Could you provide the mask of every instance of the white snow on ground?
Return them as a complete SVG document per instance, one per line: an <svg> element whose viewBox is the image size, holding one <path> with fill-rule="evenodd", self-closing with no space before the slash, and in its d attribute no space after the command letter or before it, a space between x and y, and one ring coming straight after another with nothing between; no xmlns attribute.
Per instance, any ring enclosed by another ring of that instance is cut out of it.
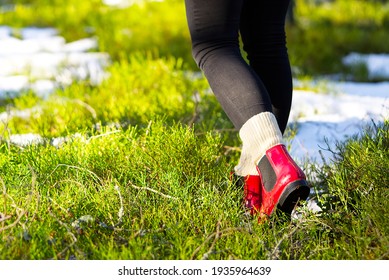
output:
<svg viewBox="0 0 389 280"><path fill-rule="evenodd" d="M305 91L295 91L293 101L290 122L297 122L297 135L291 140L291 154L298 160L302 162L307 159L316 161L318 164L322 163L322 155L326 161L331 159L333 154L328 151L328 146L333 149L338 141L343 141L352 136L357 134L361 134L368 125L377 124L389 118L389 83L366 84L352 83L336 83L334 85L340 93L332 94L322 94Z"/></svg>
<svg viewBox="0 0 389 280"><path fill-rule="evenodd" d="M6 97L17 96L22 90L31 89L39 95L44 97L51 93L56 87L69 85L73 80L90 78L92 83L99 83L104 77L104 67L109 61L108 55L103 53L89 52L97 47L97 41L93 38L87 38L74 42L67 42L52 28L24 28L16 31L8 26L0 26L0 100ZM345 140L349 137L362 132L365 126L381 122L389 117L389 82L372 83L332 82L333 93L316 93L309 91L295 90L290 119L290 123L297 123L297 135L289 142L292 156L298 161L302 162L308 159L321 165L323 156L326 161L332 158L332 154L326 150L328 144L332 149L336 142ZM350 63L363 59L372 74L389 78L389 55L378 55L364 56L353 53L346 57L344 63ZM27 134L29 135L11 135L11 141L23 145L43 141L39 135ZM4 121L15 115L28 117L30 112L26 111L6 113L0 114L0 120ZM113 5L124 3L119 0L106 0L106 4ZM14 32L18 34L20 38L13 36ZM124 1L128 3L137 1Z"/></svg>
<svg viewBox="0 0 389 280"><path fill-rule="evenodd" d="M351 53L345 57L342 62L346 65L352 67L357 65L364 64L367 66L368 73L369 75L369 79L380 79L389 77L389 56L386 54L367 54Z"/></svg>
<svg viewBox="0 0 389 280"><path fill-rule="evenodd" d="M90 79L91 83L98 84L104 77L104 67L109 61L108 55L104 53L92 52L97 46L97 41L93 38L87 38L73 42L66 42L64 38L57 35L57 31L52 28L24 28L19 30L15 30L6 26L0 26L0 99L15 96L22 91L33 89L38 95L45 97L53 91L56 87L69 85L72 81L80 79ZM12 35L13 33L18 34L18 38Z"/></svg>

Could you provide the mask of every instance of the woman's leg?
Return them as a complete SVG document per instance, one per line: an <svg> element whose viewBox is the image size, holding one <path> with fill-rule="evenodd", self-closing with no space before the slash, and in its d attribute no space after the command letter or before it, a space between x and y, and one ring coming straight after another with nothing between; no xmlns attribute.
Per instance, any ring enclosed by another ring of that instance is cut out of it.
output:
<svg viewBox="0 0 389 280"><path fill-rule="evenodd" d="M236 128L240 130L247 120L259 113L272 110L271 102L265 87L258 76L242 57L239 46L239 32L243 0L185 0L188 24L192 42L192 54L199 67L204 73L215 95L225 112ZM260 209L260 188L259 175L254 161L255 153L251 153L251 149L245 148L252 145L246 141L242 153L240 162L235 171L236 175L244 177L244 203L252 214Z"/></svg>
<svg viewBox="0 0 389 280"><path fill-rule="evenodd" d="M192 48L193 56L198 65L205 75L216 97L229 118L237 129L240 129L245 122L253 116L262 112L272 112L272 107L269 95L264 85L253 68L247 65L240 52L239 45L239 38L240 18L244 0L185 0L188 23L192 41Z"/></svg>
<svg viewBox="0 0 389 280"><path fill-rule="evenodd" d="M187 17L192 41L193 56L199 66L203 71L212 89L224 110L239 132L243 145L239 164L235 168L236 174L247 178L260 175L259 186L255 186L260 193L259 197L260 203L256 207L260 207L259 212L270 215L277 204L289 213L299 199L305 199L309 192L303 173L290 157L282 143L282 133L279 125L285 125L289 114L291 96L283 92L285 88L291 90L291 77L287 78L284 70L280 81L279 72L272 70L270 74L260 72L267 67L273 68L273 64L282 65L281 70L285 69L286 56L285 37L281 42L282 47L276 51L265 48L260 49L259 46L269 44L274 46L274 40L263 34L269 34L261 29L280 30L273 25L280 25L279 19L286 17L282 10L277 10L277 5L270 5L271 0L267 0L266 5L262 7L252 6L254 2L262 2L266 0L186 0ZM240 53L238 39L239 27L243 32L244 41L252 66L247 65ZM277 14L277 18L257 22L252 17L262 16L266 19L267 11L257 9L267 9ZM266 84L274 90L271 98L261 78L262 75L269 78ZM278 81L278 83L289 82L287 86L277 90L271 81ZM273 107L281 112L281 117L278 121L272 112ZM286 97L289 101L277 99ZM288 2L279 0L278 4ZM251 8L258 10L246 11ZM275 32L277 38L280 32ZM280 70L280 67L274 68Z"/></svg>
<svg viewBox="0 0 389 280"><path fill-rule="evenodd" d="M275 145L263 143L272 139L272 133L279 129L278 139L286 127L291 107L292 95L292 77L286 45L285 26L285 18L290 0L244 0L241 17L241 24L240 28L244 49L247 53L250 65L261 79L271 99L273 114L269 113L258 114L247 121L241 129L240 133L244 147L246 143L251 143L251 147L247 144L246 154L251 154L255 151L265 148L259 158L254 158L257 165L260 178L260 190L261 204L259 210L259 214L271 215L276 207L287 213L291 213L297 203L306 199L309 194L309 189L304 172L300 169L290 156L281 141ZM262 138L254 132L256 128L266 137Z"/></svg>
<svg viewBox="0 0 389 280"><path fill-rule="evenodd" d="M241 21L240 30L247 57L251 66L260 78L266 88L271 100L273 113L276 117L280 129L283 133L287 124L291 106L292 96L292 78L289 60L286 46L285 23L285 19L290 0L244 0L241 17Z"/></svg>

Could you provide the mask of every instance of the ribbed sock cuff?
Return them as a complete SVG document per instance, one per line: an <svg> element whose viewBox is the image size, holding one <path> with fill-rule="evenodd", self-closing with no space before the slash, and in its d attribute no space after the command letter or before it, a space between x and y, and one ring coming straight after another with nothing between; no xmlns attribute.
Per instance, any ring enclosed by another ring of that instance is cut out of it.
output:
<svg viewBox="0 0 389 280"><path fill-rule="evenodd" d="M257 167L256 166L260 159L265 155L267 150L276 145L282 143L282 134L280 130L276 119L273 113L269 112L263 112L252 117L243 125L239 132L240 137L242 141L242 150L239 163L235 168L235 173L240 176L253 175L258 175Z"/></svg>

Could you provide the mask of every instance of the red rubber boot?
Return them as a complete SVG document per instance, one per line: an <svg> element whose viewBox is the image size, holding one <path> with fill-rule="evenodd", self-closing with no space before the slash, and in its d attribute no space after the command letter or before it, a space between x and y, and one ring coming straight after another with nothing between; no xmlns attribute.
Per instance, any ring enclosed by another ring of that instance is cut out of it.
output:
<svg viewBox="0 0 389 280"><path fill-rule="evenodd" d="M256 175L248 175L244 177L244 205L248 211L251 215L255 215L259 212L261 205L261 190L260 186L261 186L260 176Z"/></svg>
<svg viewBox="0 0 389 280"><path fill-rule="evenodd" d="M290 214L298 203L307 199L310 189L307 183L305 175L290 156L286 148L283 144L279 144L266 151L266 155L262 157L257 166L257 168L260 174L261 184L261 196L262 200L261 207L259 211L262 216L264 214L270 216L275 208L276 207L285 213Z"/></svg>

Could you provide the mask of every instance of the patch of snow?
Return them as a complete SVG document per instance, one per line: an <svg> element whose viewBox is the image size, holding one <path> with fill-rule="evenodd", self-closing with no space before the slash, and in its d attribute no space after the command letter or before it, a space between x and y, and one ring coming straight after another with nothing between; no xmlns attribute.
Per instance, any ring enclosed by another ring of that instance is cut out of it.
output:
<svg viewBox="0 0 389 280"><path fill-rule="evenodd" d="M342 59L343 64L347 66L351 66L352 67L356 65L365 64L367 67L370 79L379 78L377 79L389 78L389 54L367 54L351 53Z"/></svg>
<svg viewBox="0 0 389 280"><path fill-rule="evenodd" d="M46 96L60 86L66 86L77 80L89 79L92 84L99 84L106 76L104 69L109 64L109 55L105 53L94 52L90 52L98 47L96 38L87 38L72 42L67 43L63 37L57 35L57 30L52 28L41 28L31 27L20 29L21 39L12 37L12 28L5 26L0 26L0 99L11 96L15 96L20 92L28 89L35 91L38 96Z"/></svg>
<svg viewBox="0 0 389 280"><path fill-rule="evenodd" d="M35 82L31 83L30 86L31 90L35 92L37 96L44 99L48 97L55 89L56 87L56 82L55 84L52 80L46 79L40 79Z"/></svg>
<svg viewBox="0 0 389 280"><path fill-rule="evenodd" d="M0 98L3 97L13 98L14 97L21 91L22 91L28 88L29 84L29 78L23 75L15 75L13 76L0 76ZM0 66L1 64L1 58L0 60Z"/></svg>
<svg viewBox="0 0 389 280"><path fill-rule="evenodd" d="M12 29L10 27L6 26L0 26L0 40L2 40L11 36Z"/></svg>
<svg viewBox="0 0 389 280"><path fill-rule="evenodd" d="M74 42L69 43L64 46L63 47L63 51L66 52L86 52L90 50L98 47L98 45L96 39L89 38L85 38Z"/></svg>
<svg viewBox="0 0 389 280"><path fill-rule="evenodd" d="M23 39L38 39L49 38L57 35L58 33L58 31L54 28L46 28L30 27L26 27L21 30L21 35Z"/></svg>
<svg viewBox="0 0 389 280"><path fill-rule="evenodd" d="M31 133L27 133L29 134L14 134L10 135L10 137L9 141L14 144L17 145L22 146L26 146L34 144L41 144L45 141L44 140L40 135Z"/></svg>
<svg viewBox="0 0 389 280"><path fill-rule="evenodd" d="M319 94L307 91L302 91L296 90L294 94L292 108L289 122L297 124L297 135L290 141L291 149L291 153L298 161L302 162L308 159L322 165L323 157L326 161L332 159L333 155L327 148L334 149L336 144L358 134L362 133L366 127L373 124L373 122L377 124L389 118L389 83L369 84L347 83L340 83L336 85L341 93L335 95L327 94Z"/></svg>
<svg viewBox="0 0 389 280"><path fill-rule="evenodd" d="M341 92L349 94L355 96L376 97L385 98L383 99L388 98L389 94L389 82L369 83L363 83L347 82L343 82L341 83L337 83L336 86Z"/></svg>

